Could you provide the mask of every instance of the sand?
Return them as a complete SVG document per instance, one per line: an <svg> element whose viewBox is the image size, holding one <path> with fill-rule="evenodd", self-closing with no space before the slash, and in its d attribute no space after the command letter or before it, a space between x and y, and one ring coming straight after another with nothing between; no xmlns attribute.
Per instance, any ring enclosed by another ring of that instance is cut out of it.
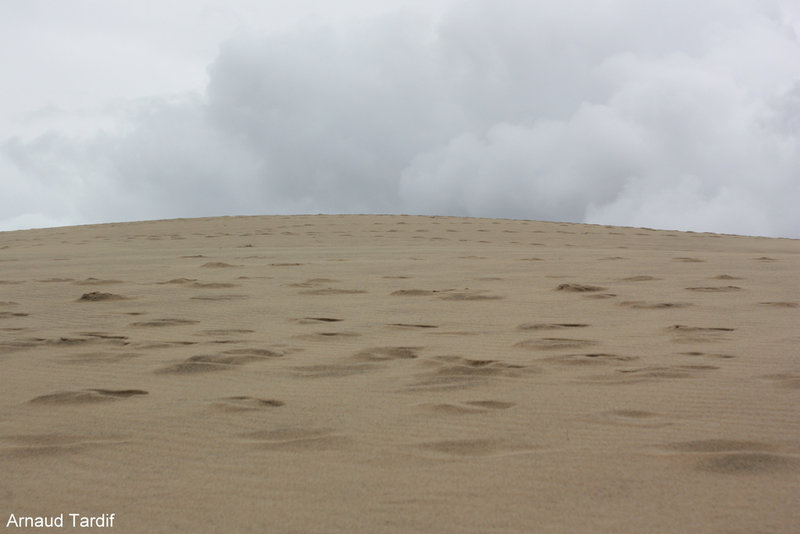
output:
<svg viewBox="0 0 800 534"><path fill-rule="evenodd" d="M529 221L400 216L318 216L192 219L0 232L0 518L65 516L68 530L71 513L95 517L114 513L114 532L443 532L786 533L800 530L800 241Z"/></svg>

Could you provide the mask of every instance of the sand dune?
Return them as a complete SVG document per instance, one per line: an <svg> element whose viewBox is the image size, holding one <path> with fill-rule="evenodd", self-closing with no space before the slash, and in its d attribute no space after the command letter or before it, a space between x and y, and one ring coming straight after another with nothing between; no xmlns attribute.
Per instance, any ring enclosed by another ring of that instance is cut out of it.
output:
<svg viewBox="0 0 800 534"><path fill-rule="evenodd" d="M528 221L399 216L317 216L223 218L142 222L0 233L0 517L5 525L10 516L115 515L113 531L122 532L636 532L797 532L800 518L800 241Z"/></svg>

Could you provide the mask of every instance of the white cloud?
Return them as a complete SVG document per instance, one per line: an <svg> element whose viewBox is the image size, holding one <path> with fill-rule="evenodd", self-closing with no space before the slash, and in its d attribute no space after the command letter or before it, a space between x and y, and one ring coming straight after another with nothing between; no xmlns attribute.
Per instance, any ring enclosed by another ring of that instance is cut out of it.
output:
<svg viewBox="0 0 800 534"><path fill-rule="evenodd" d="M305 24L280 32L244 31L224 43L208 70L209 83L204 93L137 99L117 109L117 125L87 137L63 130L31 139L9 139L0 143L0 178L22 201L1 201L4 229L42 213L43 220L99 221L247 213L337 212L404 212L562 220L768 235L800 236L800 218L793 207L800 199L800 48L797 11L780 3L739 1L641 3L621 0L597 2L494 2L472 0L459 3L438 20L400 12L343 24Z"/></svg>

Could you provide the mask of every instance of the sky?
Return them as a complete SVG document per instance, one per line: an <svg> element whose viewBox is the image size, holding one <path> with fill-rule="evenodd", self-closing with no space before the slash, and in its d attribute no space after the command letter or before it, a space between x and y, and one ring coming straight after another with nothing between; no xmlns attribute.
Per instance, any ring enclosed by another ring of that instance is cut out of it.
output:
<svg viewBox="0 0 800 534"><path fill-rule="evenodd" d="M184 217L311 213L397 213L529 219L798 238L800 234L800 7L796 0L375 0L207 0L131 0L0 0L0 230Z"/></svg>

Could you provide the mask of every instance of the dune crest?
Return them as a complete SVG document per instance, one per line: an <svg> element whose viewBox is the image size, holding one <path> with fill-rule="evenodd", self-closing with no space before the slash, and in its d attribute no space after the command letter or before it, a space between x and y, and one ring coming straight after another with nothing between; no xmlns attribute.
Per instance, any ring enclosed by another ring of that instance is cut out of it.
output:
<svg viewBox="0 0 800 534"><path fill-rule="evenodd" d="M800 241L532 221L410 216L319 215L181 219L0 233L4 261L0 281L0 467L4 489L2 510L19 515L56 515L69 512L114 513L118 532L592 532L795 532L800 524L800 371L797 358L800 318Z"/></svg>

